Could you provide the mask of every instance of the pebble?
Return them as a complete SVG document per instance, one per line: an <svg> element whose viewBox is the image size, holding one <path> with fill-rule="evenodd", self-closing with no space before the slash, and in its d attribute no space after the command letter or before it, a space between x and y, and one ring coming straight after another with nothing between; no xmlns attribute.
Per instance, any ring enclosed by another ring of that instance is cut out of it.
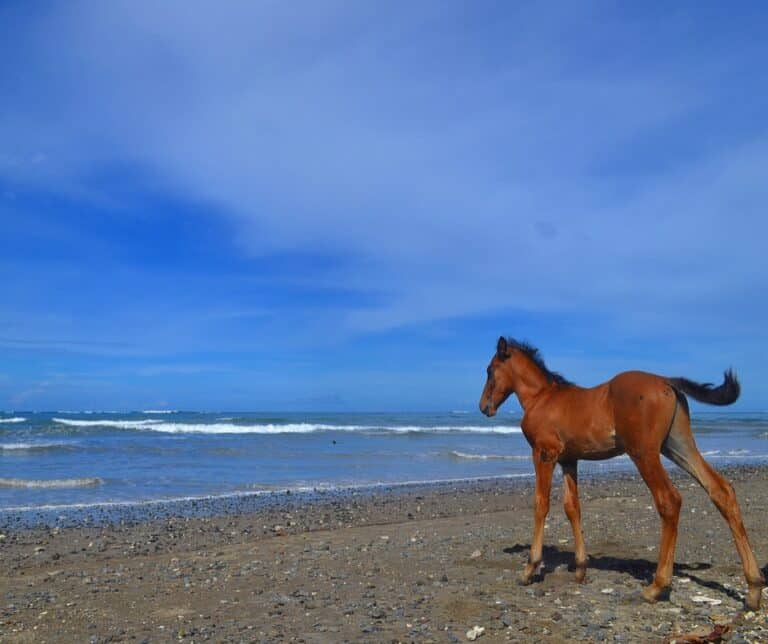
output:
<svg viewBox="0 0 768 644"><path fill-rule="evenodd" d="M691 600L696 603L706 603L713 606L719 605L723 603L721 599L712 598L702 595L696 595L691 597Z"/></svg>
<svg viewBox="0 0 768 644"><path fill-rule="evenodd" d="M571 536L568 522L553 514L545 538L545 555L550 565L533 585L522 589L513 584L530 542L529 520L519 525L506 520L529 508L529 487L522 498L504 483L436 487L419 502L418 523L405 524L407 510L417 510L411 492L379 494L372 498L330 496L306 506L298 495L252 514L189 519L102 528L90 526L28 533L0 523L8 538L1 546L6 578L17 582L0 590L0 630L23 641L63 640L88 642L95 632L99 642L123 640L117 626L135 634L137 643L147 636L202 641L294 641L328 636L333 641L463 641L472 623L485 624L483 640L628 642L659 641L715 623L732 625L734 642L768 641L763 612L742 618L734 593L720 595L711 582L742 592L743 579L725 564L735 555L726 525L712 521L713 534L708 537L681 524L677 561L682 567L712 564L692 577L676 577L670 603L643 604L638 592L652 573L656 558L644 550L658 540L659 526L655 512L646 520L633 514L647 497L643 485L634 474L631 480L610 479L598 489L587 480L582 500L585 520L591 523L586 545L595 554L584 586L572 582L572 551L556 545ZM189 614L181 606L216 606L216 615ZM698 517L708 498L693 496L684 503L697 505ZM747 509L745 523L755 524L756 511ZM33 551L41 543L49 554L34 558ZM159 613L165 608L180 608L170 617ZM691 600L698 595L722 604ZM758 531L755 549L765 548ZM286 526L290 535L272 536ZM490 490L481 501L477 489ZM642 502L629 505L634 493ZM446 523L427 521L444 516ZM100 608L108 601L111 613Z"/></svg>
<svg viewBox="0 0 768 644"><path fill-rule="evenodd" d="M485 631L485 627L475 625L470 629L466 632L466 636L467 640L474 641L483 635Z"/></svg>

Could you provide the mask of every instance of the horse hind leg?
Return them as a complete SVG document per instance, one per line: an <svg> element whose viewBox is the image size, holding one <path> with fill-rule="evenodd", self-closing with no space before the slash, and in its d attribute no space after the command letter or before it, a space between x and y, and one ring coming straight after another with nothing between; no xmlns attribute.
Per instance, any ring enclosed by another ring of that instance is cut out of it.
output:
<svg viewBox="0 0 768 644"><path fill-rule="evenodd" d="M659 515L661 519L662 530L657 567L653 581L643 592L643 597L650 602L655 602L664 594L668 592L671 586L678 522L681 503L681 496L670 480L660 460L658 453L649 453L641 457L632 457L642 477L652 494Z"/></svg>
<svg viewBox="0 0 768 644"><path fill-rule="evenodd" d="M580 506L578 495L577 462L561 464L563 473L564 496L563 501L565 513L571 525L574 537L575 557L575 575L577 583L583 583L586 575L587 561L587 554L582 532Z"/></svg>
<svg viewBox="0 0 768 644"><path fill-rule="evenodd" d="M745 601L747 608L757 610L760 605L762 589L765 585L765 579L761 573L748 539L737 500L732 485L704 460L697 448L690 426L688 415L680 407L668 436L662 447L662 453L691 475L706 491L714 504L727 522L732 533L743 567L748 587L748 591Z"/></svg>

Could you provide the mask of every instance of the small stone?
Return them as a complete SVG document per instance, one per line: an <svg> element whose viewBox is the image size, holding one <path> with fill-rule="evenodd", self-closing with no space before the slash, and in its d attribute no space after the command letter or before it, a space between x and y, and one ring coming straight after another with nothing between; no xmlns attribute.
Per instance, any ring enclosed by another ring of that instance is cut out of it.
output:
<svg viewBox="0 0 768 644"><path fill-rule="evenodd" d="M602 595L603 594L613 594L614 590L613 588L605 588L601 590Z"/></svg>
<svg viewBox="0 0 768 644"><path fill-rule="evenodd" d="M486 628L479 626L475 625L470 629L466 632L466 636L467 640L471 641L475 641L484 634Z"/></svg>
<svg viewBox="0 0 768 644"><path fill-rule="evenodd" d="M722 600L708 597L703 595L696 595L690 598L692 602L699 603L707 603L711 605L718 605L722 604Z"/></svg>
<svg viewBox="0 0 768 644"><path fill-rule="evenodd" d="M475 559L481 557L482 555L481 551L478 549L477 549L473 551L470 556L471 559Z"/></svg>

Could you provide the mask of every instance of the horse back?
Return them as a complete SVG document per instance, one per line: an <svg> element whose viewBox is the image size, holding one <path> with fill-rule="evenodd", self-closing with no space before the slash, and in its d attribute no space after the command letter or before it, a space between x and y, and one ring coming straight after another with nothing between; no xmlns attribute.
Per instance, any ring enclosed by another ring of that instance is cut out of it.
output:
<svg viewBox="0 0 768 644"><path fill-rule="evenodd" d="M563 445L563 459L585 458L590 459L608 458L626 451L632 454L650 441L657 450L669 428L675 408L675 393L665 377L640 371L629 371L618 374L610 380L591 388L571 386L554 388L551 393L540 401L523 419L523 431L530 443L555 440Z"/></svg>
<svg viewBox="0 0 768 644"><path fill-rule="evenodd" d="M625 446L628 453L646 449L658 450L670 428L675 412L678 397L666 377L642 371L627 371L617 375L607 383L616 431Z"/></svg>

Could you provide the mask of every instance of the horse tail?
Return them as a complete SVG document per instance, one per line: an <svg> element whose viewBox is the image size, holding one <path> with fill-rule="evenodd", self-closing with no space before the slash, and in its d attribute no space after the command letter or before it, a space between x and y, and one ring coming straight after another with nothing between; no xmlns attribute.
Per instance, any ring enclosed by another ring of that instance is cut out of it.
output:
<svg viewBox="0 0 768 644"><path fill-rule="evenodd" d="M668 381L672 387L678 391L689 395L697 401L709 404L722 406L734 403L738 398L740 394L740 384L733 370L729 369L724 372L724 381L720 386L715 386L711 383L697 383L685 378L669 378Z"/></svg>

